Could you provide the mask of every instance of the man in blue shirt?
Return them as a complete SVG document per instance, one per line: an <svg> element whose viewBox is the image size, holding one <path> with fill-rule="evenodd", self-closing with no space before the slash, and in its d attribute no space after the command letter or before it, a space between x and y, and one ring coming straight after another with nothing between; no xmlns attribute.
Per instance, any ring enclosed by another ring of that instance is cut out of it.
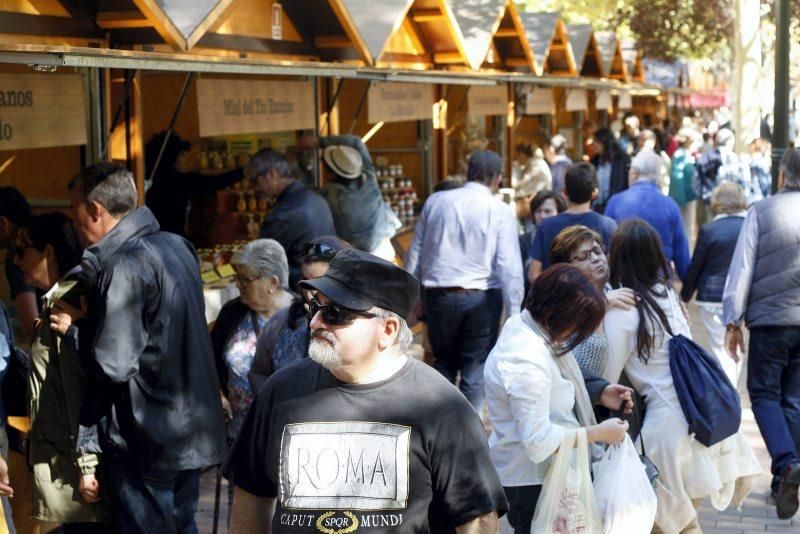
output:
<svg viewBox="0 0 800 534"><path fill-rule="evenodd" d="M473 153L469 160L466 184L460 188L436 193L427 199L406 256L404 268L419 278L423 285L423 311L433 354L436 359L434 367L454 384L460 372L459 389L480 414L483 401L483 364L497 338L503 306L508 316L519 313L523 298L523 279L516 217L513 209L493 196L501 177L502 161L496 153L485 150Z"/></svg>
<svg viewBox="0 0 800 534"><path fill-rule="evenodd" d="M535 235L528 254L532 260L528 269L528 278L531 283L542 271L550 266L549 259L549 252L552 241L563 229L577 225L583 225L599 233L603 239L606 249L610 246L611 236L616 228L615 221L592 210L591 204L598 194L598 185L596 169L590 163L579 163L571 166L567 171L564 180L565 192L567 199L567 210L555 216L544 220L536 229Z"/></svg>
<svg viewBox="0 0 800 534"><path fill-rule="evenodd" d="M661 237L663 249L666 258L673 263L678 276L683 279L687 273L690 262L688 241L684 231L680 210L676 202L670 197L664 195L659 189L657 183L662 167L662 158L653 151L644 149L632 161L629 176L629 189L614 196L608 202L605 213L618 223L631 218L641 218L654 227Z"/></svg>

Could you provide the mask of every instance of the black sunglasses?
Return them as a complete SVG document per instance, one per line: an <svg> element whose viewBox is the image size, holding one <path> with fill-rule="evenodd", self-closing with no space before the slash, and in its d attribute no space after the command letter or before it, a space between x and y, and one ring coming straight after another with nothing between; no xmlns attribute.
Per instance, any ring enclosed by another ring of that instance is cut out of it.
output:
<svg viewBox="0 0 800 534"><path fill-rule="evenodd" d="M379 316L371 313L359 311L336 305L322 305L316 298L312 298L309 304L309 319L312 319L318 312L322 312L322 318L328 325L345 325L351 323L358 316L369 318L374 318Z"/></svg>
<svg viewBox="0 0 800 534"><path fill-rule="evenodd" d="M325 260L330 261L335 255L339 251L328 245L319 243L307 243L302 246L301 253L302 257L310 256L314 259L319 260Z"/></svg>

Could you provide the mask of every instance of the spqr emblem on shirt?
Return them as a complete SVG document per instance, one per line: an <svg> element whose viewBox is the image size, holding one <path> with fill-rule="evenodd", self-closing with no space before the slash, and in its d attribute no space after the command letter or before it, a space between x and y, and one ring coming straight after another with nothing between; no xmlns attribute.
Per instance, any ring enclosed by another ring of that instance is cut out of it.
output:
<svg viewBox="0 0 800 534"><path fill-rule="evenodd" d="M410 442L410 427L385 423L355 422L338 422L334 423L310 423L290 424L285 426L281 443L280 488L281 507L294 509L373 510L404 509L407 505L409 486Z"/></svg>

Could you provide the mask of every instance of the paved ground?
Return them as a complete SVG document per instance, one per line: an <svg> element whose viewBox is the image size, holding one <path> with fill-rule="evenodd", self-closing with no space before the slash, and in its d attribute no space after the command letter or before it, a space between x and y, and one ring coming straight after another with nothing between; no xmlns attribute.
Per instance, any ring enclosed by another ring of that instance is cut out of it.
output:
<svg viewBox="0 0 800 534"><path fill-rule="evenodd" d="M791 521L781 521L777 519L774 506L769 495L770 475L764 474L755 489L744 502L741 510L730 509L722 512L715 511L707 502L700 509L701 525L705 534L739 534L764 532L773 533L796 534L800 533L800 513ZM769 457L750 410L743 376L738 387L743 395L743 428L766 473L769 472ZM197 514L198 527L201 533L212 533L213 520L215 473L209 472L202 478L201 497ZM226 497L227 487L223 480L219 533L226 533L227 503ZM705 337L699 329L693 327L695 339L703 345ZM510 526L503 520L500 534L513 534ZM693 324L700 325L699 318Z"/></svg>

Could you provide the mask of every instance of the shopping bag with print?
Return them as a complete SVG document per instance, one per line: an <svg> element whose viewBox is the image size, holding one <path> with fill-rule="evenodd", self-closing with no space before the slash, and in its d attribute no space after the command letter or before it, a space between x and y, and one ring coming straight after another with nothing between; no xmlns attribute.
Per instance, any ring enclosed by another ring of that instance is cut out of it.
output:
<svg viewBox="0 0 800 534"><path fill-rule="evenodd" d="M655 520L657 505L657 499L644 465L640 460L639 455L630 437L626 435L624 441L618 444L609 446L601 459L593 464L592 468L594 475L594 488L599 512L602 519L605 534L646 534L651 532Z"/></svg>
<svg viewBox="0 0 800 534"><path fill-rule="evenodd" d="M590 473L588 444L586 429L567 430L558 449L554 454L538 500L530 534L602 534L602 523L597 507Z"/></svg>

